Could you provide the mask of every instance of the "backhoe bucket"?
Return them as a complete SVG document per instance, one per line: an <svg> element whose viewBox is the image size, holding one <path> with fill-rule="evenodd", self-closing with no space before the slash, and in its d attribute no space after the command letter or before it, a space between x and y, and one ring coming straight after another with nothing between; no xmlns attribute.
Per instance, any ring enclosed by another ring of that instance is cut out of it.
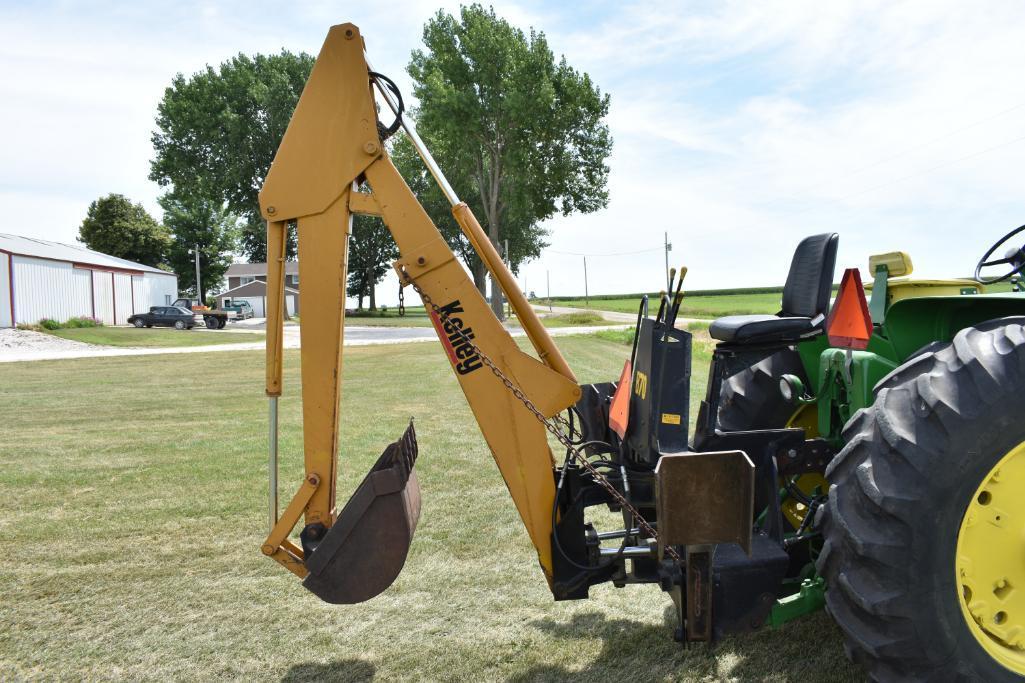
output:
<svg viewBox="0 0 1025 683"><path fill-rule="evenodd" d="M304 586L324 601L335 604L351 604L365 601L379 594L391 585L402 569L418 522L421 506L420 488L413 470L417 453L417 442L414 428L411 422L402 437L387 447L338 516L334 524L305 561L309 573L303 581Z"/></svg>

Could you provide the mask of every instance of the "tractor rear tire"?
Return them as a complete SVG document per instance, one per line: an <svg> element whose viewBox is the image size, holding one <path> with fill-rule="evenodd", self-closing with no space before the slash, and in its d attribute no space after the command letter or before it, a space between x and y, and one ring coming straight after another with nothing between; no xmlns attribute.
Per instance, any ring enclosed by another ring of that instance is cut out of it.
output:
<svg viewBox="0 0 1025 683"><path fill-rule="evenodd" d="M993 476L995 466L1025 443L1025 317L1013 317L962 329L948 345L928 348L879 382L874 404L854 415L843 430L846 444L825 473L831 483L828 502L819 512L817 522L825 541L816 567L827 583L826 607L844 633L848 655L877 681L1022 681L1025 671L1013 671L987 652L982 632L962 606L963 581L956 571L956 550L966 512L980 498L979 488Z"/></svg>
<svg viewBox="0 0 1025 683"><path fill-rule="evenodd" d="M784 428L795 411L795 405L785 401L780 391L780 378L785 374L796 375L807 384L807 376L799 354L794 348L786 348L775 353L756 364L732 376L723 383L719 412L719 428L726 431Z"/></svg>

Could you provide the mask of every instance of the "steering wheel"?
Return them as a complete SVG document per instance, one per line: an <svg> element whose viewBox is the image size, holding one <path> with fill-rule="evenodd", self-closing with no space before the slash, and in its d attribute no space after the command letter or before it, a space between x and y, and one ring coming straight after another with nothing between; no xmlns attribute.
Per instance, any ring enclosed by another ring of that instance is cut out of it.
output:
<svg viewBox="0 0 1025 683"><path fill-rule="evenodd" d="M974 279L983 284L992 284L1006 280L1025 270L1025 243L1020 247L1012 246L1004 252L1004 258L988 260L998 249L1014 237L1025 230L1025 224L1008 233L991 247L980 260L976 267ZM1009 264L1012 269L999 277L985 277L981 275L982 269L1003 264Z"/></svg>

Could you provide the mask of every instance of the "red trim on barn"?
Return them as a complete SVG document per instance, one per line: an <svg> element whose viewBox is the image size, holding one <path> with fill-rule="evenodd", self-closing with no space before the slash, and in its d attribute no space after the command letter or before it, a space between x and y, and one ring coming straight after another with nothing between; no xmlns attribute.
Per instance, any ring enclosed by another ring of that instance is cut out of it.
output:
<svg viewBox="0 0 1025 683"><path fill-rule="evenodd" d="M14 284L13 261L13 254L7 251L8 259L9 283L10 311L11 321L11 327L16 327L16 322L14 302L15 301Z"/></svg>
<svg viewBox="0 0 1025 683"><path fill-rule="evenodd" d="M112 295L113 313L113 323L116 327L117 324L116 303L116 286L114 272L111 272Z"/></svg>
<svg viewBox="0 0 1025 683"><path fill-rule="evenodd" d="M131 312L134 316L135 312L134 288L134 277L130 277L131 304L132 309Z"/></svg>
<svg viewBox="0 0 1025 683"><path fill-rule="evenodd" d="M95 296L95 271L90 270L90 287L91 309L91 315L94 320L96 319Z"/></svg>

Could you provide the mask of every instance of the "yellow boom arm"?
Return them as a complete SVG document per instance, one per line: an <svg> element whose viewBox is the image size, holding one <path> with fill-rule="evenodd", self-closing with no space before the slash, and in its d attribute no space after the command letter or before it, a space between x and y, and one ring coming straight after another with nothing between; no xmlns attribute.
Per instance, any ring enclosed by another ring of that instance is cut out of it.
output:
<svg viewBox="0 0 1025 683"><path fill-rule="evenodd" d="M506 388L453 326L458 326L516 384L545 416L550 417L576 403L581 393L574 376L467 205L459 201L408 121L401 123L449 200L458 224L508 298L541 361L521 351L485 301L391 161L380 137L373 90L376 83L386 105L399 112L390 92L375 80L364 56L364 42L356 25L342 24L330 30L259 195L261 208L268 223L267 391L271 404L271 531L262 550L302 578L309 572L303 550L287 539L298 521L330 528L338 518L335 499L348 244L352 214L380 216L393 235L401 255L394 265L404 285L413 283L448 314L446 323L432 313L432 319L458 380L525 525L549 583L553 574L550 539L554 494L553 461L543 425ZM282 338L286 233L292 223L297 231L302 316L300 326L305 480L279 519L276 501L276 412L282 388Z"/></svg>

